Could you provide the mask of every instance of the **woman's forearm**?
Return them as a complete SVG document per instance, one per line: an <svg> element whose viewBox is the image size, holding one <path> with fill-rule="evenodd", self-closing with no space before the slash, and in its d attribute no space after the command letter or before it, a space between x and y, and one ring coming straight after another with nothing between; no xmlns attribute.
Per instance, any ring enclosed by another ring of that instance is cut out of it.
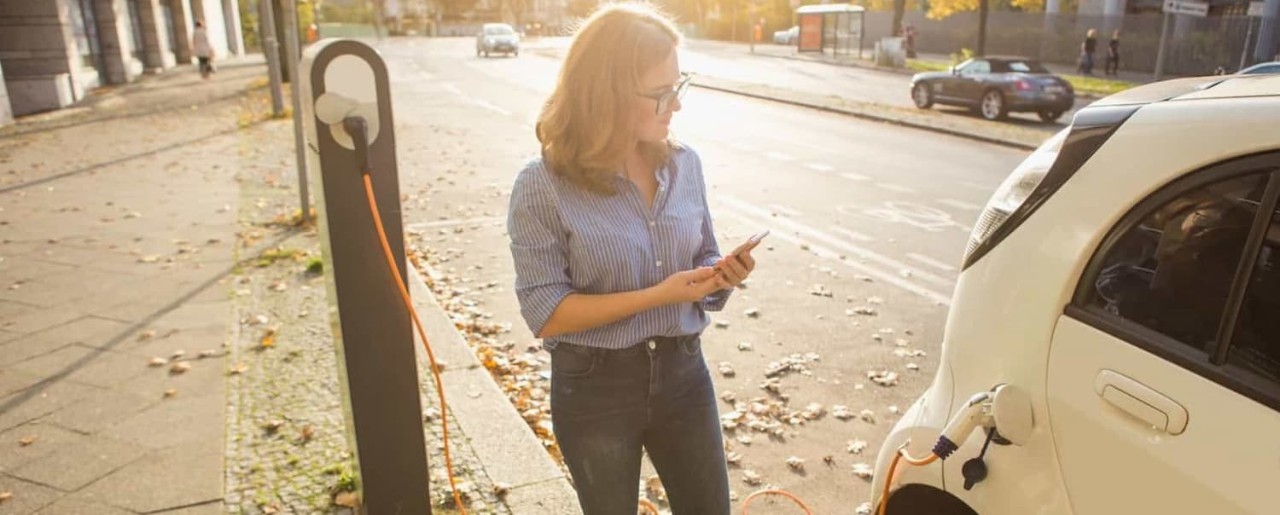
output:
<svg viewBox="0 0 1280 515"><path fill-rule="evenodd" d="M668 304L656 286L627 292L594 295L573 293L565 297L555 309L537 337L548 338L566 334L580 332L610 324L639 313Z"/></svg>

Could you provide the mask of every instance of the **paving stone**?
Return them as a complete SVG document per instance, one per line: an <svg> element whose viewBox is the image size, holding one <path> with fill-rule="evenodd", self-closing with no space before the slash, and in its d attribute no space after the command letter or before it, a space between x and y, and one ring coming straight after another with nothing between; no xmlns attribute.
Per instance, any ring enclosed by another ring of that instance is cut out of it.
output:
<svg viewBox="0 0 1280 515"><path fill-rule="evenodd" d="M36 515L133 515L136 513L105 504L81 501L66 497L59 501L52 504L36 513Z"/></svg>
<svg viewBox="0 0 1280 515"><path fill-rule="evenodd" d="M28 422L51 413L101 390L100 388L63 380L40 384L0 399L0 430L5 430Z"/></svg>
<svg viewBox="0 0 1280 515"><path fill-rule="evenodd" d="M140 445L99 436L90 436L83 441L61 448L49 455L29 462L15 469L10 473L21 478L52 486L64 491L75 491L140 458L147 452L146 448Z"/></svg>
<svg viewBox="0 0 1280 515"><path fill-rule="evenodd" d="M43 458L68 446L78 444L86 440L86 436L49 423L36 422L15 427L0 433L0 470L13 470L31 461ZM33 436L37 437L35 441L29 445L21 445L20 440Z"/></svg>
<svg viewBox="0 0 1280 515"><path fill-rule="evenodd" d="M33 513L59 500L64 494L56 489L37 484L4 474L0 474L0 491L7 491L13 494L12 498L0 505L0 515L23 515Z"/></svg>
<svg viewBox="0 0 1280 515"><path fill-rule="evenodd" d="M0 345L0 366L5 366L58 350L70 344L77 343L87 346L102 347L115 336L128 329L129 325L116 321L93 317L84 317L53 328L25 336L20 339Z"/></svg>
<svg viewBox="0 0 1280 515"><path fill-rule="evenodd" d="M192 442L152 452L103 478L77 494L77 499L115 505L135 512L148 513L222 499L222 443L220 438Z"/></svg>
<svg viewBox="0 0 1280 515"><path fill-rule="evenodd" d="M221 395L184 396L180 393L178 397L158 404L151 408L131 416L104 430L105 436L131 442L154 449L160 449L193 442L222 440L225 416L225 400ZM157 428L173 428L158 432Z"/></svg>
<svg viewBox="0 0 1280 515"><path fill-rule="evenodd" d="M137 395L118 389L94 391L85 398L60 409L46 416L41 420L66 428L86 434L96 433L136 414L157 403L162 402L161 395L163 390L150 397Z"/></svg>
<svg viewBox="0 0 1280 515"><path fill-rule="evenodd" d="M133 356L108 350L86 347L76 343L62 348L56 351L15 364L12 368L38 376L59 379L66 379L95 386L112 387L147 372L147 364Z"/></svg>

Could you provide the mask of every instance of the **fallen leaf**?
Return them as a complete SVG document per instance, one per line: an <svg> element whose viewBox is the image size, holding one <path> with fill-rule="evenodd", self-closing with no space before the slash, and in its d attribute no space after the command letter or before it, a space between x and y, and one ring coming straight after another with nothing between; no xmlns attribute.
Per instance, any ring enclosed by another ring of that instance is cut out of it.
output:
<svg viewBox="0 0 1280 515"><path fill-rule="evenodd" d="M921 368L918 364L914 363L907 363L905 366L906 370L917 371Z"/></svg>
<svg viewBox="0 0 1280 515"><path fill-rule="evenodd" d="M870 502L864 502L856 508L855 515L872 515L874 509Z"/></svg>
<svg viewBox="0 0 1280 515"><path fill-rule="evenodd" d="M174 363L170 369L170 374L176 375L185 373L191 369L191 363L186 361L182 361L180 362Z"/></svg>
<svg viewBox="0 0 1280 515"><path fill-rule="evenodd" d="M276 329L267 329L263 335L260 340L260 347L264 349L270 348L274 345L275 341Z"/></svg>
<svg viewBox="0 0 1280 515"><path fill-rule="evenodd" d="M649 497L662 503L667 503L667 495L659 477L660 476L654 475L646 479L646 492Z"/></svg>
<svg viewBox="0 0 1280 515"><path fill-rule="evenodd" d="M855 440L848 442L846 449L848 453L858 455L863 453L866 449L868 445L866 441L860 440Z"/></svg>
<svg viewBox="0 0 1280 515"><path fill-rule="evenodd" d="M753 350L753 345L749 342L740 342L738 345L738 350L741 351L748 352Z"/></svg>
<svg viewBox="0 0 1280 515"><path fill-rule="evenodd" d="M753 470L748 469L743 471L743 482L751 486L758 486L763 483L761 476Z"/></svg>
<svg viewBox="0 0 1280 515"><path fill-rule="evenodd" d="M179 350L177 351L176 351L172 354L170 359L171 361L180 359L186 355L186 352L183 350Z"/></svg>
<svg viewBox="0 0 1280 515"><path fill-rule="evenodd" d="M720 398L725 402L729 403L733 403L736 399L736 393L732 391L726 391L722 393Z"/></svg>
<svg viewBox="0 0 1280 515"><path fill-rule="evenodd" d="M275 434L283 426L284 422L280 420L273 420L265 423L263 427L268 433Z"/></svg>
<svg viewBox="0 0 1280 515"><path fill-rule="evenodd" d="M314 438L316 430L313 426L307 425L302 428L300 432L300 440L305 443L310 441Z"/></svg>
<svg viewBox="0 0 1280 515"><path fill-rule="evenodd" d="M198 358L203 359L214 357L218 356L219 350L209 349L202 351L198 354Z"/></svg>
<svg viewBox="0 0 1280 515"><path fill-rule="evenodd" d="M171 398L175 397L178 393L179 392L175 389L169 389L164 392L164 393L163 397L167 399L167 398Z"/></svg>
<svg viewBox="0 0 1280 515"><path fill-rule="evenodd" d="M750 308L744 311L744 315L750 318L758 318L760 314L759 308Z"/></svg>
<svg viewBox="0 0 1280 515"><path fill-rule="evenodd" d="M13 496L12 492L6 491L2 491L4 492L0 492L0 503L3 503L11 499Z"/></svg>
<svg viewBox="0 0 1280 515"><path fill-rule="evenodd" d="M148 361L148 366L153 367L161 367L168 364L168 360L163 358L155 357Z"/></svg>
<svg viewBox="0 0 1280 515"><path fill-rule="evenodd" d="M147 341L152 339L156 336L157 332L154 330L148 330L139 334L137 341Z"/></svg>
<svg viewBox="0 0 1280 515"><path fill-rule="evenodd" d="M248 366L242 363L230 369L229 372L230 375L238 375L242 374L248 370Z"/></svg>
<svg viewBox="0 0 1280 515"><path fill-rule="evenodd" d="M729 322L725 321L716 321L715 323L715 327L719 329L726 329L730 327L730 326Z"/></svg>
<svg viewBox="0 0 1280 515"><path fill-rule="evenodd" d="M32 435L21 438L19 441L20 446L25 447L29 446L35 443L39 439L39 435Z"/></svg>
<svg viewBox="0 0 1280 515"><path fill-rule="evenodd" d="M500 499L504 499L510 491L511 487L510 485L503 483L498 483L493 486L492 494Z"/></svg>
<svg viewBox="0 0 1280 515"><path fill-rule="evenodd" d="M786 463L793 471L802 472L804 471L804 466L805 460L796 456L792 456L786 459Z"/></svg>
<svg viewBox="0 0 1280 515"><path fill-rule="evenodd" d="M751 445L753 440L751 436L746 434L742 434L744 435L739 435L736 439L738 442L744 445Z"/></svg>
<svg viewBox="0 0 1280 515"><path fill-rule="evenodd" d="M830 455L827 455L822 458L824 463L829 466L836 466L834 456Z"/></svg>
<svg viewBox="0 0 1280 515"><path fill-rule="evenodd" d="M265 505L260 507L263 513L267 515L273 515L279 513L280 509L277 505Z"/></svg>
<svg viewBox="0 0 1280 515"><path fill-rule="evenodd" d="M874 473L874 469L866 463L858 463L853 465L853 474L858 477L870 481Z"/></svg>
<svg viewBox="0 0 1280 515"><path fill-rule="evenodd" d="M888 387L896 386L898 383L898 379L899 375L896 372L885 370L879 371L869 371L867 374L868 379L881 386Z"/></svg>
<svg viewBox="0 0 1280 515"><path fill-rule="evenodd" d="M900 409L897 405L892 405L888 407L888 411L892 414L896 415L900 413Z"/></svg>
<svg viewBox="0 0 1280 515"><path fill-rule="evenodd" d="M734 377L736 373L731 363L725 362L721 362L718 367L718 372L722 374L724 377L729 378Z"/></svg>
<svg viewBox="0 0 1280 515"><path fill-rule="evenodd" d="M741 455L735 452L730 452L726 454L726 460L727 464L735 466L739 466L741 461L742 457Z"/></svg>
<svg viewBox="0 0 1280 515"><path fill-rule="evenodd" d="M355 508L359 506L359 500L357 494L354 492L348 491L344 491L337 494L334 499L334 504L342 507Z"/></svg>
<svg viewBox="0 0 1280 515"><path fill-rule="evenodd" d="M875 424L876 422L875 414L870 410L864 410L860 412L860 419L865 422L871 424Z"/></svg>

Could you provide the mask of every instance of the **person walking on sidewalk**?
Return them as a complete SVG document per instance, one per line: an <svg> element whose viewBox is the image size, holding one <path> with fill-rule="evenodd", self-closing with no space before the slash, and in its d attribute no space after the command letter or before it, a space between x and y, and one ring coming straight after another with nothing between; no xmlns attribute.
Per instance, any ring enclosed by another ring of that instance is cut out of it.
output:
<svg viewBox="0 0 1280 515"><path fill-rule="evenodd" d="M668 128L691 78L680 72L677 51L681 38L673 23L653 7L643 4L615 4L599 8L576 32L554 89L542 109L535 129L543 154L520 171L512 189L507 226L516 274L514 289L525 321L551 355L551 413L555 435L586 515L635 514L642 455L646 450L660 477L675 515L728 515L730 511L728 476L714 386L701 350L701 333L710 321L706 312L723 310L733 287L745 281L756 265L748 249L723 259L715 240L700 157L692 148L671 138Z"/></svg>
<svg viewBox="0 0 1280 515"><path fill-rule="evenodd" d="M214 71L212 62L214 57L214 52L209 40L206 28L202 20L195 21L195 28L192 35L192 49L199 62L199 68L202 78L208 79Z"/></svg>
<svg viewBox="0 0 1280 515"><path fill-rule="evenodd" d="M1107 58L1105 66L1105 74L1109 76L1118 75L1118 68L1120 60L1120 30L1115 30L1109 42L1107 52Z"/></svg>
<svg viewBox="0 0 1280 515"><path fill-rule="evenodd" d="M1097 29L1089 29L1085 39L1081 46L1081 54L1079 60L1078 71L1084 75L1092 75L1093 68L1095 64L1095 56L1097 44L1096 34L1097 36Z"/></svg>

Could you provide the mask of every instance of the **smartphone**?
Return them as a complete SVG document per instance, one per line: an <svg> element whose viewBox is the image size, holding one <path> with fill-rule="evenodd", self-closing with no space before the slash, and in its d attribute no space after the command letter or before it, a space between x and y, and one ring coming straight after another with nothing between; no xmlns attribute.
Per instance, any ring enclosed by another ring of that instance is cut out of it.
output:
<svg viewBox="0 0 1280 515"><path fill-rule="evenodd" d="M728 255L736 255L750 251L760 244L763 239L771 233L767 229L752 236L736 248Z"/></svg>

